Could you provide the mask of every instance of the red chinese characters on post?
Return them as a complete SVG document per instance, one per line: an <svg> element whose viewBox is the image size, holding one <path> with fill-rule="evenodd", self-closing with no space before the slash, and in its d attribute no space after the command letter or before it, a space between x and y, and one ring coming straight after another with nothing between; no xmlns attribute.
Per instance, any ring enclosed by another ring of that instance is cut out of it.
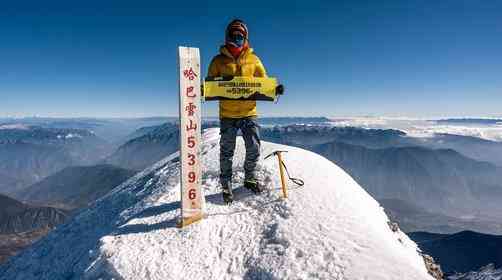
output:
<svg viewBox="0 0 502 280"><path fill-rule="evenodd" d="M194 87L192 86L190 86L186 88L186 96L190 98L194 98L196 97L196 93L194 91Z"/></svg>
<svg viewBox="0 0 502 280"><path fill-rule="evenodd" d="M197 76L197 75L193 70L191 66L190 69L186 70L183 71L184 76L190 80L194 80Z"/></svg>
<svg viewBox="0 0 502 280"><path fill-rule="evenodd" d="M187 112L188 116L193 116L197 107L191 102L185 107L185 111Z"/></svg>
<svg viewBox="0 0 502 280"><path fill-rule="evenodd" d="M197 122L190 118L189 118L186 126L187 136L188 137L187 142L190 149L194 148L196 143L195 142L196 137L193 136L193 134L197 129ZM185 107L185 111L187 116L189 117L193 117L197 108L197 107L193 102L189 102ZM189 153L188 156L189 160L188 165L193 167L196 161L196 157L195 153ZM195 183L196 179L195 172L192 171L187 174L188 183ZM193 91L194 87L189 85L186 90L187 97L194 97L196 96ZM189 195L189 199L191 200L195 199L195 192L193 192L193 196Z"/></svg>
<svg viewBox="0 0 502 280"><path fill-rule="evenodd" d="M197 128L197 123L193 122L192 118L191 120L190 118L189 123L190 124L186 125L186 131L194 130L194 132Z"/></svg>

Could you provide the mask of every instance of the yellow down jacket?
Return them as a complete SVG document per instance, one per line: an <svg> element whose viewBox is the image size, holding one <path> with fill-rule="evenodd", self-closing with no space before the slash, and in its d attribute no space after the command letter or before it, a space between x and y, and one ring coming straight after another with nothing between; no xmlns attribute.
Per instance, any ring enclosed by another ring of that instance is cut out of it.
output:
<svg viewBox="0 0 502 280"><path fill-rule="evenodd" d="M265 68L256 54L254 54L252 48L248 48L244 50L236 60L224 45L220 49L220 54L213 58L209 66L208 77L237 76L267 77ZM256 101L252 100L243 101L233 100L221 100L219 104L219 118L240 118L257 116Z"/></svg>

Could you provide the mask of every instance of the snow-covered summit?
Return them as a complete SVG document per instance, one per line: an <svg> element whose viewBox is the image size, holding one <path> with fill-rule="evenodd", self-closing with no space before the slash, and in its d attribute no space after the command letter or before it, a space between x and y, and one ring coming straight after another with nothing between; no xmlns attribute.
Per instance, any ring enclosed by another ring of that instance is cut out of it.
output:
<svg viewBox="0 0 502 280"><path fill-rule="evenodd" d="M362 279L381 280L431 279L415 244L404 233L392 231L387 225L388 219L380 205L340 168L319 155L297 148L264 142L262 148L263 156L275 150L289 150L284 159L292 175L305 181L305 187L290 185L289 200L281 199L278 165L275 158L262 160L261 166L263 181L268 189L263 195L255 196L242 188L244 151L243 141L239 138L234 162L235 168L234 186L236 201L230 206L223 205L218 187L218 170L219 140L218 129L207 129L204 134L203 155L204 166L203 177L207 218L184 229L175 228L175 224L179 214L179 163L177 154L172 155L132 178L87 209L80 212L73 220L57 229L30 248L0 267L0 279L163 279Z"/></svg>

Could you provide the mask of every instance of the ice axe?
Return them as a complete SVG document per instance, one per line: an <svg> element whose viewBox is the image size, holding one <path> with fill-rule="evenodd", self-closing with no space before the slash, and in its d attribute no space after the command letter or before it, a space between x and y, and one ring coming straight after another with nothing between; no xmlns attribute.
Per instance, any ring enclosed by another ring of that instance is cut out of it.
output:
<svg viewBox="0 0 502 280"><path fill-rule="evenodd" d="M289 151L281 150L276 150L270 154L265 157L265 159L275 155L278 159L279 168L280 172L282 189L284 198L288 198L288 195L287 188L285 180L284 172L285 170L287 174L289 179L293 182L299 186L303 186L305 182L301 179L297 178L293 178L291 177L283 160L282 159L282 153L285 153Z"/></svg>

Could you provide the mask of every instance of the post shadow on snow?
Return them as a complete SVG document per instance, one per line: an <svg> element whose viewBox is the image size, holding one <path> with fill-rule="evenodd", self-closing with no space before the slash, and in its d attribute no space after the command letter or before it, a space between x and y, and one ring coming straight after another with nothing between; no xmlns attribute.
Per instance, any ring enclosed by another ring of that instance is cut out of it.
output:
<svg viewBox="0 0 502 280"><path fill-rule="evenodd" d="M153 224L138 224L126 225L119 228L112 234L116 236L119 235L132 234L145 233L157 230L176 227L178 218L175 218ZM125 223L137 218L138 219L156 216L173 211L177 211L181 206L179 201L147 208L128 219ZM238 201L255 195L241 187L234 190L235 199ZM226 205L223 201L222 197L220 193L215 193L217 194L206 195L205 198L207 202L218 205ZM214 213L208 215L208 216L229 215L247 212L253 209L240 209L232 212ZM280 199L275 199L259 204L258 207L262 207L281 201ZM267 195L265 193L261 195Z"/></svg>
<svg viewBox="0 0 502 280"><path fill-rule="evenodd" d="M119 228L112 234L116 236L121 235L139 233L144 233L152 231L157 230L176 227L177 218L159 222L155 224L138 224L126 225ZM129 218L125 223L137 218L145 218L159 215L173 211L175 211L180 208L180 201L170 203L157 206L150 207L145 209L137 214Z"/></svg>
<svg viewBox="0 0 502 280"><path fill-rule="evenodd" d="M114 235L135 234L140 233L144 233L157 230L176 227L177 222L178 218L174 218L159 223L151 224L138 224L126 225L119 228L112 234ZM125 223L126 223L134 219L148 218L149 217L156 216L173 211L177 211L181 205L179 201L178 201L165 204L151 207L147 208L133 216L128 219ZM206 200L211 203L223 205L224 204L220 193L205 196Z"/></svg>
<svg viewBox="0 0 502 280"><path fill-rule="evenodd" d="M116 236L121 235L145 233L157 230L176 227L177 221L177 219L175 218L158 223L154 224L138 224L128 225L118 228L119 229L112 234Z"/></svg>

